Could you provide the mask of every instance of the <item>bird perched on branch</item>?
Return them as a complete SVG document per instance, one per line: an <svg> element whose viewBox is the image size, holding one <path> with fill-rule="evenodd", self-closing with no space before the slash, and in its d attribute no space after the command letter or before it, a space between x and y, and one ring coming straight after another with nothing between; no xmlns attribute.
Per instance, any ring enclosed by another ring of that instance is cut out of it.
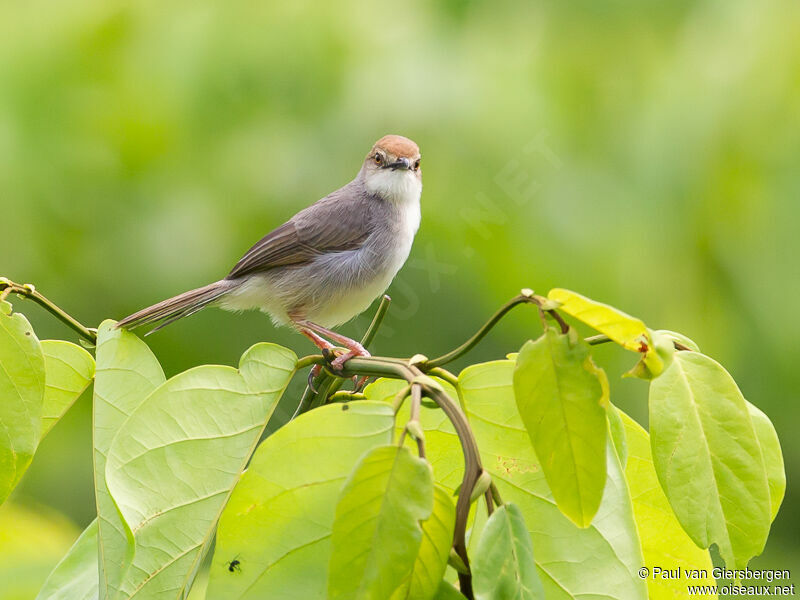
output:
<svg viewBox="0 0 800 600"><path fill-rule="evenodd" d="M256 243L239 261L225 278L158 303L124 318L116 325L127 329L157 323L154 331L211 305L234 311L258 309L269 314L275 324L292 326L323 350L335 348L333 342L348 349L333 360L332 367L339 370L352 357L369 355L360 343L330 329L348 321L368 308L373 301L385 291L407 258L420 223L420 199L422 186L419 148L412 140L398 135L387 135L376 142L353 180L300 212Z"/></svg>

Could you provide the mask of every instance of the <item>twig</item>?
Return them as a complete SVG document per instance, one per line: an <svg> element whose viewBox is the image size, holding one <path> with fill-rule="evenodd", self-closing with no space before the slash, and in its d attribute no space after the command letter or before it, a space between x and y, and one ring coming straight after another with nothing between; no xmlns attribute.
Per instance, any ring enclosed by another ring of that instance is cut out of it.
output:
<svg viewBox="0 0 800 600"><path fill-rule="evenodd" d="M6 298L8 294L14 293L34 301L75 331L82 337L91 343L95 344L97 340L96 332L86 327L74 318L37 291L32 284L18 284L11 281L4 277L0 277L0 291L2 294L2 300Z"/></svg>
<svg viewBox="0 0 800 600"><path fill-rule="evenodd" d="M462 344L455 349L441 356L429 360L424 363L424 370L428 371L431 369L442 366L459 358L468 352L477 345L494 326L511 310L515 307L521 304L534 304L540 307L544 299L534 294L528 290L525 290L519 295L512 299L495 312L489 320L472 336Z"/></svg>
<svg viewBox="0 0 800 600"><path fill-rule="evenodd" d="M584 338L585 342L590 345L598 345L614 341L604 334L599 334L597 335L591 336ZM691 348L673 339L673 344L675 349L679 351L692 351Z"/></svg>
<svg viewBox="0 0 800 600"><path fill-rule="evenodd" d="M387 295L384 295L374 316L361 341L362 346L367 347L374 339L378 331L389 308L391 301L391 297Z"/></svg>
<svg viewBox="0 0 800 600"><path fill-rule="evenodd" d="M549 309L545 311L559 324L562 334L566 334L569 330L569 326L563 319L559 313L554 309Z"/></svg>
<svg viewBox="0 0 800 600"><path fill-rule="evenodd" d="M419 420L421 405L422 389L419 384L411 384L411 403L409 419L404 431L410 434L417 444L419 458L426 459L424 435Z"/></svg>
<svg viewBox="0 0 800 600"><path fill-rule="evenodd" d="M435 376L445 381L451 385L455 388L458 388L458 380L456 376L452 373L441 367L436 367L428 369L423 369L430 375Z"/></svg>

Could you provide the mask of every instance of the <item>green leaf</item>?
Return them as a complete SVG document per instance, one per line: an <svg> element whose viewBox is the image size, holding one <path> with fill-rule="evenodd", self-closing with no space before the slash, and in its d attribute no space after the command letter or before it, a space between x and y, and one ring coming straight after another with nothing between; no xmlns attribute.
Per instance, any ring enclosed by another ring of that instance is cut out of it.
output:
<svg viewBox="0 0 800 600"><path fill-rule="evenodd" d="M408 448L395 446L381 446L372 450L362 458L344 485L336 510L331 539L332 552L329 570L328 599L351 598L385 600L401 585L412 569L422 541L421 523L431 515L433 504L433 480L431 468L425 461L414 456Z"/></svg>
<svg viewBox="0 0 800 600"><path fill-rule="evenodd" d="M4 502L29 466L40 439L42 406L45 389L45 367L40 343L26 318L21 313L12 313L11 303L0 301L0 503Z"/></svg>
<svg viewBox="0 0 800 600"><path fill-rule="evenodd" d="M106 468L107 456L113 439L127 418L165 379L159 363L146 344L135 335L123 329L115 329L115 321L105 320L98 329L93 407L93 429L95 492L98 518L98 541L100 580L100 599L115 599L125 572L131 563L134 552L134 541L133 534L118 509L107 488L106 481Z"/></svg>
<svg viewBox="0 0 800 600"><path fill-rule="evenodd" d="M555 503L516 407L512 383L514 362L501 360L470 366L459 375L460 386L470 422L478 443L484 468L490 472L504 501L518 504L523 515L536 552L535 558L541 580L548 600L559 600L591 597L595 600L642 600L646 598L646 585L636 574L642 565L642 557L628 493L621 468L614 452L606 450L607 461L607 480L600 507L591 525L585 529L578 528L560 512ZM478 538L479 524L477 516L470 539L470 548Z"/></svg>
<svg viewBox="0 0 800 600"><path fill-rule="evenodd" d="M786 480L783 457L779 440L773 425L768 416L751 403L745 401L754 426L755 432L761 448L767 474L770 493L771 509L771 521L776 517L785 494Z"/></svg>
<svg viewBox="0 0 800 600"><path fill-rule="evenodd" d="M41 346L45 363L45 389L41 419L42 423L40 439L44 437L86 389L94 377L95 364L94 359L88 352L78 345L63 340L43 340Z"/></svg>
<svg viewBox="0 0 800 600"><path fill-rule="evenodd" d="M548 298L559 303L559 309L606 335L613 341L633 352L642 352L642 343L650 344L650 334L644 322L608 305L593 300L570 290L555 288L548 293Z"/></svg>
<svg viewBox="0 0 800 600"><path fill-rule="evenodd" d="M81 534L77 540L51 573L35 600L95 600L98 596L99 591L98 554L98 523L96 518Z"/></svg>
<svg viewBox="0 0 800 600"><path fill-rule="evenodd" d="M238 370L231 367L208 365L191 369L175 376L150 393L125 421L111 443L106 464L106 484L135 540L135 553L120 587L122 597L179 597L187 591L212 536L221 511L255 447L277 403L293 375L297 359L293 352L276 344L258 343L242 355Z"/></svg>
<svg viewBox="0 0 800 600"><path fill-rule="evenodd" d="M479 600L525 600L544 599L544 591L538 576L534 561L532 545L521 510L512 502L499 507L487 521L473 559L472 566L475 597Z"/></svg>
<svg viewBox="0 0 800 600"><path fill-rule="evenodd" d="M560 510L579 527L588 527L600 504L606 479L606 450L607 424L604 406L607 402L598 370L591 361L588 346L573 333L561 334L556 329L548 327L542 337L523 346L518 357L514 374L514 387L517 406L547 481Z"/></svg>
<svg viewBox="0 0 800 600"><path fill-rule="evenodd" d="M248 468L236 486L220 520L215 551L210 570L208 597L217 600L273 598L279 596L285 600L325 599L326 595L331 532L338 498L347 477L361 456L372 448L391 442L394 423L393 412L388 404L369 401L323 406L301 415L275 432L258 447ZM238 559L238 568L230 569L230 562Z"/></svg>
<svg viewBox="0 0 800 600"><path fill-rule="evenodd" d="M661 335L670 338L673 342L677 342L696 352L701 352L698 344L688 337L680 333L668 330L656 330L651 333Z"/></svg>
<svg viewBox="0 0 800 600"><path fill-rule="evenodd" d="M434 597L445 572L452 543L455 521L455 506L449 493L442 486L435 485L433 511L430 516L422 524L423 538L412 571L403 584L391 595L391 600L428 600Z"/></svg>
<svg viewBox="0 0 800 600"><path fill-rule="evenodd" d="M668 501L659 485L651 454L649 434L623 411L617 411L623 424L628 447L628 460L625 473L633 504L634 514L642 545L644 564L651 570L647 582L650 600L666 600L685 597L687 585L716 585L712 577L690 579L682 575L691 571L704 570L709 575L713 567L708 550L699 549L684 531L671 509ZM666 579L652 575L654 567L672 571L680 568L681 578Z"/></svg>
<svg viewBox="0 0 800 600"><path fill-rule="evenodd" d="M465 598L453 585L446 581L440 581L434 600L464 600Z"/></svg>
<svg viewBox="0 0 800 600"><path fill-rule="evenodd" d="M660 483L681 525L699 547L706 548L715 542L727 566L738 569L745 567L750 558L762 553L769 530L771 510L767 472L748 407L733 379L717 362L697 352L677 352L671 366L650 385L650 422L653 459Z"/></svg>
<svg viewBox="0 0 800 600"><path fill-rule="evenodd" d="M609 425L609 432L622 468L626 468L628 451L624 424L620 415L620 411L613 405L609 404L607 410L607 414Z"/></svg>
<svg viewBox="0 0 800 600"><path fill-rule="evenodd" d="M570 290L555 288L548 293L548 298L559 303L560 310L576 318L598 331L606 335L614 342L631 351L644 354L641 361L629 374L649 379L659 375L665 367L663 353L657 351L651 332L642 321L606 304L595 301Z"/></svg>

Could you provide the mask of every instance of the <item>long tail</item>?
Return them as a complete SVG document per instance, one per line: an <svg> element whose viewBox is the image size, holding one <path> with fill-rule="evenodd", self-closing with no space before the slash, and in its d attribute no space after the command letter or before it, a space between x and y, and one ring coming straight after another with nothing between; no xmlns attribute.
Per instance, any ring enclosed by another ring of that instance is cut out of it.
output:
<svg viewBox="0 0 800 600"><path fill-rule="evenodd" d="M231 282L226 280L221 280L203 287L188 291L141 310L123 319L117 323L117 327L131 329L142 326L157 323L161 323L145 335L148 335L166 326L179 319L193 314L219 298L230 290Z"/></svg>

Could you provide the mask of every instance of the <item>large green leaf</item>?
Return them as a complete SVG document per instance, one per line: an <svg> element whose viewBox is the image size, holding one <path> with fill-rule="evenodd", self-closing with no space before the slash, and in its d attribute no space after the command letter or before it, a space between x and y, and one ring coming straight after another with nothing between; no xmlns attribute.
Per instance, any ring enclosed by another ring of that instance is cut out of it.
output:
<svg viewBox="0 0 800 600"><path fill-rule="evenodd" d="M51 573L35 599L40 600L97 600L99 592L98 587L99 582L98 561L98 523L96 518L81 534L77 540Z"/></svg>
<svg viewBox="0 0 800 600"><path fill-rule="evenodd" d="M475 596L477 600L527 600L544 599L544 591L538 576L534 560L532 543L521 511L515 504L510 503L499 507L487 521L472 561Z"/></svg>
<svg viewBox="0 0 800 600"><path fill-rule="evenodd" d="M95 491L98 519L98 543L100 582L100 598L113 600L117 595L125 571L131 563L134 552L134 538L129 526L125 521L108 491L106 483L106 468L107 456L113 439L127 418L165 379L161 366L146 344L131 332L114 328L114 321L107 320L102 323L98 330L93 408L93 430Z"/></svg>
<svg viewBox="0 0 800 600"><path fill-rule="evenodd" d="M384 403L361 401L344 404L331 404L306 413L277 430L258 447L248 468L237 485L220 519L214 556L211 566L208 598L216 600L255 599L279 597L285 600L323 600L326 596L331 531L339 495L346 479L362 455L372 448L389 443L392 437L394 417L391 407Z"/></svg>
<svg viewBox="0 0 800 600"><path fill-rule="evenodd" d="M747 407L754 426L756 435L760 444L767 474L770 493L771 509L771 520L775 518L781 505L786 490L786 478L782 453L780 444L777 434L771 421L763 412L751 403L746 401Z"/></svg>
<svg viewBox="0 0 800 600"><path fill-rule="evenodd" d="M766 541L771 520L770 492L764 460L748 407L733 379L717 362L697 352L677 352L669 368L650 385L650 428L653 459L660 483L678 520L695 543L703 549L715 542L727 566L744 569L750 558L761 553Z"/></svg>
<svg viewBox="0 0 800 600"><path fill-rule="evenodd" d="M259 343L242 354L238 370L230 367L209 365L191 369L168 380L151 393L124 422L111 443L105 469L107 486L135 540L135 551L131 565L125 572L120 588L122 598L179 598L188 589L211 538L224 505L255 447L265 426L294 372L297 357L290 350L274 344Z"/></svg>
<svg viewBox="0 0 800 600"><path fill-rule="evenodd" d="M366 600L386 600L402 584L413 568L422 540L421 522L430 517L433 507L433 479L431 467L407 448L392 445L377 447L364 456L346 481L337 505L331 538L331 555L328 584L328 598L332 600L355 598Z"/></svg>
<svg viewBox="0 0 800 600"><path fill-rule="evenodd" d="M514 361L500 360L468 367L459 376L460 386L470 422L477 439L484 467L491 473L504 501L517 503L525 519L536 553L535 558L541 580L548 600L556 600L580 598L637 600L646 598L646 586L637 574L643 560L637 535L629 496L622 471L614 451L607 451L607 480L600 507L591 525L585 529L578 528L559 511L550 492L517 409L512 384Z"/></svg>
<svg viewBox="0 0 800 600"><path fill-rule="evenodd" d="M422 524L423 538L412 571L403 584L391 595L391 600L429 600L435 596L445 572L452 543L455 521L455 506L449 493L441 486L435 485L433 510L430 516Z"/></svg>
<svg viewBox="0 0 800 600"><path fill-rule="evenodd" d="M560 510L579 527L587 527L591 522L600 504L606 478L606 441L608 428L605 410L608 400L604 392L608 385L604 383L605 374L592 363L588 345L577 337L573 329L566 335L549 326L539 339L527 342L522 348L516 361L514 376L514 388L517 407L552 493Z"/></svg>
<svg viewBox="0 0 800 600"><path fill-rule="evenodd" d="M45 379L46 383L41 418L42 422L41 439L46 435L63 415L81 395L94 377L95 363L94 358L83 348L75 344L60 340L45 340L40 343L45 362Z"/></svg>
<svg viewBox="0 0 800 600"><path fill-rule="evenodd" d="M634 513L644 556L644 564L650 569L647 581L650 600L667 600L686 597L687 585L715 585L714 578L700 577L702 569L709 575L713 567L708 550L699 549L683 530L659 485L651 454L649 434L623 411L617 411L623 421L628 450L628 458L625 473L633 504ZM654 574L655 567L682 574L680 578L663 578ZM688 579L684 574L695 571L699 574L697 579Z"/></svg>
<svg viewBox="0 0 800 600"><path fill-rule="evenodd" d="M40 439L42 406L45 389L45 365L39 341L26 318L21 313L12 313L11 303L0 301L0 503L4 502L29 466Z"/></svg>

